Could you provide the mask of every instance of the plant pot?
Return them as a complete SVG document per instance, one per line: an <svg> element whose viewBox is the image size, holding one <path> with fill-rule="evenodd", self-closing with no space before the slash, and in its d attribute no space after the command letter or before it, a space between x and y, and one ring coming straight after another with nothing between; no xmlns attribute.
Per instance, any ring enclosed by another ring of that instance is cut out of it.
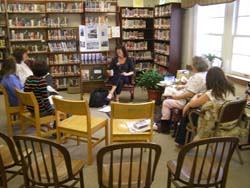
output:
<svg viewBox="0 0 250 188"><path fill-rule="evenodd" d="M160 104L161 102L161 94L160 90L147 90L148 92L148 101L155 100L156 105L157 104Z"/></svg>

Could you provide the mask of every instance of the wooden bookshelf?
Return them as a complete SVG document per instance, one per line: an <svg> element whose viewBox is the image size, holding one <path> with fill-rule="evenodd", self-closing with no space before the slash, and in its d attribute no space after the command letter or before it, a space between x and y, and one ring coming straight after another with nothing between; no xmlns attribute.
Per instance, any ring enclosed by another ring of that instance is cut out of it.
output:
<svg viewBox="0 0 250 188"><path fill-rule="evenodd" d="M155 6L154 11L154 62L156 66L160 72L167 72L171 74L175 75L178 69L180 69L181 63L181 48L182 38L181 34L182 18L182 10L179 3L168 3L167 4Z"/></svg>

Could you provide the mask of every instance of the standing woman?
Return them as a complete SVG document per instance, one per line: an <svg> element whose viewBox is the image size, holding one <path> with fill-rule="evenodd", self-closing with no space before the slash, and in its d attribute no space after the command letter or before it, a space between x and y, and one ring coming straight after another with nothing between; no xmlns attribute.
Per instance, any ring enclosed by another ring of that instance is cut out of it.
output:
<svg viewBox="0 0 250 188"><path fill-rule="evenodd" d="M112 59L112 61L107 72L110 77L110 82L111 80L112 87L107 97L108 101L109 99L110 101L115 93L116 97L115 100L118 101L119 101L119 96L121 92L122 88L124 84L130 84L131 80L130 80L132 75L134 74L134 65L132 61L128 56L127 50L126 50L124 46L118 46L120 47L116 47L116 57Z"/></svg>
<svg viewBox="0 0 250 188"><path fill-rule="evenodd" d="M28 58L28 56L27 49L20 47L22 48L15 48L13 54L13 55L16 59L17 64L16 71L17 76L20 78L22 84L24 85L24 84L26 80L29 76L33 75L33 73L29 67L25 62Z"/></svg>
<svg viewBox="0 0 250 188"><path fill-rule="evenodd" d="M4 87L5 88L8 95L10 105L13 106L18 106L18 99L14 89L16 88L20 90L23 90L23 85L20 80L18 76L16 74L16 61L14 57L12 56L10 56L3 62L1 71L0 72L0 77L1 83Z"/></svg>

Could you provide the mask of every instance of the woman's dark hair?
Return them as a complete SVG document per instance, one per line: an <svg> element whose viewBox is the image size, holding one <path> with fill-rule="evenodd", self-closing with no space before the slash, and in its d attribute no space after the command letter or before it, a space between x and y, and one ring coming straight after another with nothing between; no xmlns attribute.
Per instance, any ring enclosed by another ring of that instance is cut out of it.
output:
<svg viewBox="0 0 250 188"><path fill-rule="evenodd" d="M125 47L123 46L117 46L115 50L116 54L118 49L122 50L124 57L128 57L128 53ZM117 54L116 55L117 57Z"/></svg>
<svg viewBox="0 0 250 188"><path fill-rule="evenodd" d="M10 56L6 59L5 60L2 65L2 68L0 72L0 79L4 78L3 77L3 76L7 76L11 74L14 74L16 71L16 59L12 56Z"/></svg>
<svg viewBox="0 0 250 188"><path fill-rule="evenodd" d="M34 76L40 77L44 76L49 72L49 68L46 62L44 61L36 61L32 64L31 68L32 72L33 72Z"/></svg>
<svg viewBox="0 0 250 188"><path fill-rule="evenodd" d="M28 50L27 49L22 47L17 47L19 48L15 48L12 55L16 58L16 61L19 65L23 59L23 54L28 52Z"/></svg>
<svg viewBox="0 0 250 188"><path fill-rule="evenodd" d="M192 58L192 62L193 68L194 66L198 73L199 72L203 72L207 71L209 67L209 63L208 60L203 57L197 56L196 56Z"/></svg>
<svg viewBox="0 0 250 188"><path fill-rule="evenodd" d="M225 97L228 93L229 92L235 95L235 89L232 83L229 82L226 77L222 69L218 67L213 67L209 69L206 76L206 84L207 90L212 90L212 95L217 99L224 99L224 95Z"/></svg>

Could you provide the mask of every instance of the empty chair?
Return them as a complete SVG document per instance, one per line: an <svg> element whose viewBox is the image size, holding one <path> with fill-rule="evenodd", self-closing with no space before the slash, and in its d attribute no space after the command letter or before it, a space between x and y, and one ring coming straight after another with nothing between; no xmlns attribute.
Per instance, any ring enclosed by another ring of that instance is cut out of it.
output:
<svg viewBox="0 0 250 188"><path fill-rule="evenodd" d="M55 97L51 97L53 98L56 114L57 132L57 142L61 144L61 135L63 132L65 140L67 138L73 139L78 141L82 141L87 143L88 151L88 164L92 164L92 149L104 140L106 145L108 144L108 122L107 118L97 117L91 115L90 112L87 101L83 100L70 100L60 99ZM62 119L61 116L63 114L68 114L68 117L66 119ZM100 136L94 135L96 133L100 131ZM105 131L103 133L101 131Z"/></svg>
<svg viewBox="0 0 250 188"><path fill-rule="evenodd" d="M123 141L130 142L137 141L150 142L152 141L153 129L154 117L154 113L155 103L156 102L152 101L151 102L139 103L125 103L111 102L110 124L110 140L111 144L114 142L125 142ZM131 132L131 130L127 126L129 122L133 123L142 120L144 120L147 119L150 121L148 126L148 130L147 131Z"/></svg>
<svg viewBox="0 0 250 188"><path fill-rule="evenodd" d="M70 156L69 151L64 147L58 144L46 139L32 136L13 136L14 139L21 157L23 168L25 187L41 186L46 187L52 186L57 188L62 187L76 187L77 182L80 182L79 188L84 188L83 173L83 168L84 164L83 160L72 160ZM33 151L26 157L25 157L24 153L30 148Z"/></svg>
<svg viewBox="0 0 250 188"><path fill-rule="evenodd" d="M13 136L13 126L19 123L20 123L19 118L18 116L20 111L20 107L18 106L12 106L10 105L8 95L3 85L1 83L0 86L0 91L3 95L4 96L5 110L5 115L7 122L7 131L9 136Z"/></svg>
<svg viewBox="0 0 250 188"><path fill-rule="evenodd" d="M97 154L97 160L98 182L100 188L129 188L127 187L136 188L149 188L154 180L155 173L161 152L161 148L160 145L149 143L128 143L124 144L116 144L104 147L99 150Z"/></svg>
<svg viewBox="0 0 250 188"><path fill-rule="evenodd" d="M210 138L192 142L184 146L179 152L177 160L171 160L167 162L168 174L168 178L167 187L170 188L172 183L177 187L219 187L223 188L226 186L226 182L228 173L229 164L232 157L233 153L239 142L238 138L234 137L213 137L215 138Z"/></svg>
<svg viewBox="0 0 250 188"><path fill-rule="evenodd" d="M15 90L17 94L20 107L20 119L22 130L22 134L25 134L27 126L26 127L25 123L29 123L35 127L36 131L36 136L41 137L51 136L52 134L56 133L56 130L52 128L49 124L55 121L55 115L49 115L41 117L40 115L38 102L33 92L24 92L17 89ZM27 107L33 107L34 111L34 113L27 111ZM42 126L45 126L46 129L42 129Z"/></svg>

